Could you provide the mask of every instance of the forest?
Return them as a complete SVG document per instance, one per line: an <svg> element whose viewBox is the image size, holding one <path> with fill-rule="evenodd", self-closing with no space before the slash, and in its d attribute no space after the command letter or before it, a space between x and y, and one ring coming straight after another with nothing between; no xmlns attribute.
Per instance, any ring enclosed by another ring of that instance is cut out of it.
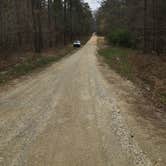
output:
<svg viewBox="0 0 166 166"><path fill-rule="evenodd" d="M36 52L40 53L43 48L55 47L59 44L67 44L68 42L81 37L89 35L91 33L91 29L92 15L88 4L81 0L20 0L1 0L0 7L0 51L27 50L33 50Z"/></svg>
<svg viewBox="0 0 166 166"><path fill-rule="evenodd" d="M96 14L98 29L97 28L98 34L105 35L110 42L124 46L137 48L142 50L147 53L153 53L159 55L164 55L166 52L166 0L106 0L102 1L102 5Z"/></svg>

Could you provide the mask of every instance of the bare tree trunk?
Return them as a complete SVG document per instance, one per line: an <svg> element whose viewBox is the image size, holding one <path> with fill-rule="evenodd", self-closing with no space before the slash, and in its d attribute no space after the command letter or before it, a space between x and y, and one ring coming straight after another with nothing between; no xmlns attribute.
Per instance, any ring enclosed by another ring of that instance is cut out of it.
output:
<svg viewBox="0 0 166 166"><path fill-rule="evenodd" d="M72 42L73 38L73 15L72 11L73 7L73 2L74 1L70 0L70 39Z"/></svg>
<svg viewBox="0 0 166 166"><path fill-rule="evenodd" d="M148 43L147 38L148 40L147 35L147 0L144 0L144 52L147 52L148 50Z"/></svg>
<svg viewBox="0 0 166 166"><path fill-rule="evenodd" d="M51 15L52 11L51 13L52 9L51 10L52 6L52 0L48 0L48 27L49 33L48 31L49 35L48 34L49 38L49 47L52 47L53 43L52 45L52 28Z"/></svg>
<svg viewBox="0 0 166 166"><path fill-rule="evenodd" d="M66 45L66 28L67 14L67 10L66 12L67 8L67 0L64 0L64 45Z"/></svg>
<svg viewBox="0 0 166 166"><path fill-rule="evenodd" d="M39 0L38 1L36 0L34 3L33 0L32 1L32 13L33 19L34 35L34 44L35 52L40 53L43 46L42 37L41 22L40 13L41 15L41 4Z"/></svg>
<svg viewBox="0 0 166 166"><path fill-rule="evenodd" d="M22 41L21 30L20 26L21 22L20 24L19 13L19 6L17 0L15 0L15 6L16 16L17 28L16 32L17 30L18 47L19 48L20 48L22 44Z"/></svg>

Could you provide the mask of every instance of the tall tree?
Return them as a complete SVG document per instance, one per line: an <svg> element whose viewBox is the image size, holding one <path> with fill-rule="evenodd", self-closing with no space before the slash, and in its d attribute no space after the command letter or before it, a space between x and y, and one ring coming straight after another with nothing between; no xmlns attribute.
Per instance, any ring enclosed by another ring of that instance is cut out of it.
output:
<svg viewBox="0 0 166 166"><path fill-rule="evenodd" d="M1 0L0 7L0 49L4 50L7 48L12 50L29 49L34 48L35 52L41 52L43 48L56 46L58 44L66 43L76 38L88 35L90 31L90 26L92 17L90 9L85 4L83 0L20 0L22 1L17 0L13 0L9 1L5 0Z"/></svg>
<svg viewBox="0 0 166 166"><path fill-rule="evenodd" d="M96 19L98 24L98 32L99 32L106 35L107 36L112 33L114 29L127 29L135 38L136 46L146 52L155 52L159 55L160 54L166 53L166 23L165 25L166 19L166 1L162 0L139 0L141 1L133 0L104 0L96 15Z"/></svg>

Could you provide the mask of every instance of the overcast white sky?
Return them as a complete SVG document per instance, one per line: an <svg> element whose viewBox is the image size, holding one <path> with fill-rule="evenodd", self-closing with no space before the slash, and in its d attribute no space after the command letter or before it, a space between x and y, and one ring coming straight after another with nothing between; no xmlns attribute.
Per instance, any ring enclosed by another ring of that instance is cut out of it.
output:
<svg viewBox="0 0 166 166"><path fill-rule="evenodd" d="M99 0L84 0L84 1L89 3L89 4L92 9L92 10L96 10L100 5L97 1ZM100 0L100 1L101 1L102 0Z"/></svg>

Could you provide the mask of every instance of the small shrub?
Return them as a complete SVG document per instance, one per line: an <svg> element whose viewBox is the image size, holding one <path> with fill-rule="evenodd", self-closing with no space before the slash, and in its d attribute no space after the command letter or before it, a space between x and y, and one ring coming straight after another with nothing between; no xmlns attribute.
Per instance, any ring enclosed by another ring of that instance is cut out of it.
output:
<svg viewBox="0 0 166 166"><path fill-rule="evenodd" d="M10 68L5 72L0 72L0 84L2 84L15 77L16 77L27 74L31 72L35 69L43 67L52 63L53 62L54 62L61 58L62 57L39 57L35 59L29 59L25 62L20 64L18 64Z"/></svg>
<svg viewBox="0 0 166 166"><path fill-rule="evenodd" d="M109 48L105 48L98 51L99 55L103 56L105 60L105 61L108 65L114 69L123 76L130 80L132 80L132 66L129 62L128 59L128 55L133 51L132 49L116 47L107 47Z"/></svg>
<svg viewBox="0 0 166 166"><path fill-rule="evenodd" d="M131 33L127 30L125 29L115 29L117 30L113 30L108 34L107 38L109 42L115 45L127 47L135 47L135 40Z"/></svg>
<svg viewBox="0 0 166 166"><path fill-rule="evenodd" d="M166 93L164 92L163 92L158 95L160 95L160 99L161 103L166 104Z"/></svg>

